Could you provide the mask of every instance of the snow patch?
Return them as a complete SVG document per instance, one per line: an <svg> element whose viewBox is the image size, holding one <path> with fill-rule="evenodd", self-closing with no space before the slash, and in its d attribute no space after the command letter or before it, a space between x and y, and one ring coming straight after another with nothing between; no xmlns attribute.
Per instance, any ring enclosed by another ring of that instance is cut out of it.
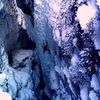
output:
<svg viewBox="0 0 100 100"><path fill-rule="evenodd" d="M83 5L78 8L77 16L80 22L82 28L85 29L86 28L86 24L89 23L90 19L91 21L91 18L95 17L96 11L97 10L93 8L92 5L88 4L88 7L87 5Z"/></svg>
<svg viewBox="0 0 100 100"><path fill-rule="evenodd" d="M49 2L49 6L52 8L54 12L59 13L60 9L59 2L61 2L61 0L55 1L57 0L51 0L53 1Z"/></svg>
<svg viewBox="0 0 100 100"><path fill-rule="evenodd" d="M42 1L40 0L36 0L35 2L37 3L35 4L42 5Z"/></svg>
<svg viewBox="0 0 100 100"><path fill-rule="evenodd" d="M6 75L7 74L3 73L1 74L0 75L0 84L4 85L3 84L6 77Z"/></svg>
<svg viewBox="0 0 100 100"><path fill-rule="evenodd" d="M1 78L5 79L6 78L6 74L5 73L1 73L3 74L0 74L0 80Z"/></svg>
<svg viewBox="0 0 100 100"><path fill-rule="evenodd" d="M0 91L0 100L12 100L10 95L6 92L3 92L1 88Z"/></svg>
<svg viewBox="0 0 100 100"><path fill-rule="evenodd" d="M23 29L26 29L25 16L25 15L20 8L16 7L17 13L16 11L17 17L17 23L22 26Z"/></svg>

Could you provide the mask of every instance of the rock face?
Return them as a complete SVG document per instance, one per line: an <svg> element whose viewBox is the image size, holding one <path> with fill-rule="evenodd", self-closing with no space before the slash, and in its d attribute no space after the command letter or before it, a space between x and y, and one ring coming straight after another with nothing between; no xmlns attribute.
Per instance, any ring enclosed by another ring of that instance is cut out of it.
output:
<svg viewBox="0 0 100 100"><path fill-rule="evenodd" d="M100 18L99 10L100 12L100 5L99 0L0 0L0 97L3 100L62 100L100 100L100 67L99 69L100 63L100 48L99 44L100 40L100 21L99 16Z"/></svg>

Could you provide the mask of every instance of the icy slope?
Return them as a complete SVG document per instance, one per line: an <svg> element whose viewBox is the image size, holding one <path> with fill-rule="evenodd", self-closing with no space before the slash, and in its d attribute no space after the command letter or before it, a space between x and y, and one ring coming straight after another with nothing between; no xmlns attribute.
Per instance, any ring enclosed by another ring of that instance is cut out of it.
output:
<svg viewBox="0 0 100 100"><path fill-rule="evenodd" d="M95 72L96 65L97 67L97 74L98 72L99 64L98 66L99 58L98 51L95 50L99 49L99 29L100 27L98 23L99 23L99 21L98 17L99 17L98 13L100 9L98 7L98 3L96 3L96 0L90 1L92 0L86 1L78 1L80 0L72 1L68 0L68 1L65 0L61 1L54 1L56 2L51 1L52 4L54 4L54 5L50 5L50 24L52 25L53 29L53 36L59 48L60 52L60 59L62 56L62 58L64 61L64 62L60 61L64 64L65 63L64 67L67 66L68 70L65 74L69 72L69 75L66 76L68 77L69 76L69 80L73 83L75 83L71 86L75 88L75 86L74 85L79 86L78 91L80 91L79 98L80 96L82 100L89 100L90 98L92 99L91 95L89 99L89 95L91 88L93 88L95 92L96 86L98 86L96 91L99 91L100 87L99 81ZM59 9L58 10L54 9L53 6L56 5L55 8ZM77 89L74 89L76 93ZM93 80L91 82L91 77ZM99 96L95 98L98 98L99 100ZM61 70L60 68L60 71L62 74ZM61 68L63 67L61 66L60 66ZM95 79L94 77L95 75Z"/></svg>

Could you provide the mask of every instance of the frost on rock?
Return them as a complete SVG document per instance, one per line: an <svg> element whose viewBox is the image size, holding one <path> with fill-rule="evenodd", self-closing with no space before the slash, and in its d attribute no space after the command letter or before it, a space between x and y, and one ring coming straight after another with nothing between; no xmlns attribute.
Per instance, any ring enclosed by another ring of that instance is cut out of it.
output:
<svg viewBox="0 0 100 100"><path fill-rule="evenodd" d="M2 100L11 100L11 98L17 100L27 100L25 99L30 100L28 99L32 100L36 100L36 97L35 97L32 84L33 84L33 80L31 76L32 72L32 62L33 52L30 50L20 50L15 53L13 57L14 61L13 59L13 63L12 65L13 67L10 66L8 62L8 58L5 50L4 47L1 47L0 54L1 52L1 59L3 59L3 65L5 68L1 70L0 79L0 89L2 89L2 91L0 91L1 92L0 94L2 94ZM17 67L15 67L15 62L16 64ZM6 98L4 97L8 97L8 99ZM22 65L22 70L21 68ZM23 67L24 65L24 69ZM6 93L7 92L9 93Z"/></svg>
<svg viewBox="0 0 100 100"><path fill-rule="evenodd" d="M50 15L53 17L49 17L52 19L49 19L51 24L53 28L53 34L54 40L57 44L59 49L60 54L57 55L60 56L60 62L62 62L62 65L58 66L56 63L55 72L56 70L59 74L60 72L60 76L63 80L63 73L67 78L67 80L69 84L71 91L75 94L79 94L79 96L76 96L77 100L80 98L83 100L90 100L89 94L92 87L95 90L97 87L96 93L99 89L99 85L100 85L96 74L94 73L98 73L99 63L99 54L98 56L99 48L99 26L98 21L99 23L98 15L99 17L99 10L96 0L90 1L92 0L86 1L81 0L77 0L69 1L64 0L61 2L57 2L59 5L60 3L59 10L54 10L52 11L53 8L52 5L50 10L51 10ZM96 66L97 64L98 68L96 70ZM96 96L97 99L100 96ZM53 16L55 13L57 15ZM79 86L78 87L78 88L75 87ZM53 14L52 16L51 13ZM93 75L95 74L96 76ZM66 72L65 70L66 68ZM96 84L97 82L97 86ZM84 97L83 95L84 93Z"/></svg>
<svg viewBox="0 0 100 100"><path fill-rule="evenodd" d="M33 51L31 50L21 50L17 51L17 52L13 54L13 59L12 64L14 68L15 65L15 68L19 66L21 66L22 62L24 66L25 64L26 66L27 60L28 58L29 61L33 59L32 57L33 55ZM25 60L26 60L26 61L25 62ZM22 65L22 67L23 67L23 66Z"/></svg>
<svg viewBox="0 0 100 100"><path fill-rule="evenodd" d="M1 100L12 100L10 95L6 92L3 92L1 88L0 90L0 96Z"/></svg>
<svg viewBox="0 0 100 100"><path fill-rule="evenodd" d="M99 100L99 99L94 91L90 91L90 95L89 95L91 100Z"/></svg>
<svg viewBox="0 0 100 100"><path fill-rule="evenodd" d="M89 23L90 19L91 21L91 18L95 17L96 11L90 3L89 1L87 4L84 4L78 8L77 15L78 18L80 22L81 26L83 29L86 28L86 24Z"/></svg>
<svg viewBox="0 0 100 100"><path fill-rule="evenodd" d="M4 5L2 1L0 0L0 11L4 6Z"/></svg>
<svg viewBox="0 0 100 100"><path fill-rule="evenodd" d="M100 100L100 67L99 69L100 63L100 23L100 4L99 0L0 0L0 59L0 100L3 98L3 100L62 100Z"/></svg>

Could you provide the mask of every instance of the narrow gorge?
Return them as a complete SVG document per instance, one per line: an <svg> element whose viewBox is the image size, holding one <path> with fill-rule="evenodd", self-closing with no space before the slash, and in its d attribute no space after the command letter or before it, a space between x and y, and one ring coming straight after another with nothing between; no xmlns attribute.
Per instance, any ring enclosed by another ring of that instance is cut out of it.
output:
<svg viewBox="0 0 100 100"><path fill-rule="evenodd" d="M100 0L0 0L0 100L100 100Z"/></svg>

